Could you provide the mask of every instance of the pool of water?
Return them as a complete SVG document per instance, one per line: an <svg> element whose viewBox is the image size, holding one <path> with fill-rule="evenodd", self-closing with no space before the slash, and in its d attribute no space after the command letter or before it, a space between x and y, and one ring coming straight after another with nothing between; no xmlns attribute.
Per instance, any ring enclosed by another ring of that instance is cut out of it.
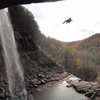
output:
<svg viewBox="0 0 100 100"><path fill-rule="evenodd" d="M69 88L65 86L69 83L66 83L64 80L63 82L55 86L50 87L46 88L39 92L36 92L34 96L34 100L86 100L86 97L84 95L77 93L73 88Z"/></svg>

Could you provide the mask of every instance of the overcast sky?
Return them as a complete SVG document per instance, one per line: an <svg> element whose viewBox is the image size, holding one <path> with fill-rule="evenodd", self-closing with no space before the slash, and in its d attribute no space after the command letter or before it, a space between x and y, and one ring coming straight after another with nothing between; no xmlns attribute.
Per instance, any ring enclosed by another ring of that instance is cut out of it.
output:
<svg viewBox="0 0 100 100"><path fill-rule="evenodd" d="M73 41L80 40L84 39L96 33L99 33L100 31L100 0L66 0L62 1L53 3L44 3L34 4L26 5L27 8L33 13L41 31L41 32L47 36L49 36L57 39L63 41L69 42ZM70 17L71 17L73 21L69 24L62 24L63 21L69 18Z"/></svg>

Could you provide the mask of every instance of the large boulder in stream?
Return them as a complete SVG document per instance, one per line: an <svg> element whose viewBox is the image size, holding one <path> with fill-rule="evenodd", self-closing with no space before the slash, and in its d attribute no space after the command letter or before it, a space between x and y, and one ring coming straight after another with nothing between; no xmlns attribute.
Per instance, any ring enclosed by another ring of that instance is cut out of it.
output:
<svg viewBox="0 0 100 100"><path fill-rule="evenodd" d="M67 82L71 84L76 91L80 93L84 93L85 95L85 96L89 97L89 100L100 100L100 88L97 82L90 82L84 81L77 77L71 74L70 73L66 80Z"/></svg>
<svg viewBox="0 0 100 100"><path fill-rule="evenodd" d="M73 81L75 82L71 82L72 86L79 92L81 93L85 93L89 91L96 90L98 87L97 83L92 82L88 82L84 81L77 82Z"/></svg>

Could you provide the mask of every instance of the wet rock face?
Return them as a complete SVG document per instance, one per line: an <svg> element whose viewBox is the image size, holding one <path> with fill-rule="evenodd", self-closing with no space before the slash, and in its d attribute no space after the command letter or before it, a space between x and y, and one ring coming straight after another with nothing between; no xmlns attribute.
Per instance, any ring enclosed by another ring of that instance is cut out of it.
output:
<svg viewBox="0 0 100 100"><path fill-rule="evenodd" d="M4 97L4 90L1 86L0 88L0 99L3 99Z"/></svg>
<svg viewBox="0 0 100 100"><path fill-rule="evenodd" d="M0 100L8 100L10 97L10 92L9 91L4 89L5 88L0 87Z"/></svg>
<svg viewBox="0 0 100 100"><path fill-rule="evenodd" d="M0 0L0 9L1 9L11 6L15 5L24 4L37 3L44 2L48 2L61 1L59 0Z"/></svg>

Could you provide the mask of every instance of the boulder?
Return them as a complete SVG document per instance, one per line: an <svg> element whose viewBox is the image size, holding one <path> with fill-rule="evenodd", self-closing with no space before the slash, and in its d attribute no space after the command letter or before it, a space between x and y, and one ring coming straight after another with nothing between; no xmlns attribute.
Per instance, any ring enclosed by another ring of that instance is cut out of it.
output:
<svg viewBox="0 0 100 100"><path fill-rule="evenodd" d="M42 82L37 79L33 79L32 82L33 84L40 85L41 83Z"/></svg>
<svg viewBox="0 0 100 100"><path fill-rule="evenodd" d="M46 83L45 80L42 79L41 82L41 84L45 84Z"/></svg>
<svg viewBox="0 0 100 100"><path fill-rule="evenodd" d="M67 85L65 86L69 88L73 86L71 84L67 84Z"/></svg>
<svg viewBox="0 0 100 100"><path fill-rule="evenodd" d="M98 87L97 83L89 82L83 81L79 81L81 82L71 82L72 86L76 89L75 90L81 93L85 93L91 91L96 90Z"/></svg>
<svg viewBox="0 0 100 100"><path fill-rule="evenodd" d="M97 82L91 82L83 81L79 78L71 74L69 75L68 76L66 79L67 82L71 84L76 91L80 93L84 93L85 95L85 96L89 97L89 100L100 100L100 88ZM69 88L69 85L68 86ZM67 87L67 86L66 85L66 87Z"/></svg>

